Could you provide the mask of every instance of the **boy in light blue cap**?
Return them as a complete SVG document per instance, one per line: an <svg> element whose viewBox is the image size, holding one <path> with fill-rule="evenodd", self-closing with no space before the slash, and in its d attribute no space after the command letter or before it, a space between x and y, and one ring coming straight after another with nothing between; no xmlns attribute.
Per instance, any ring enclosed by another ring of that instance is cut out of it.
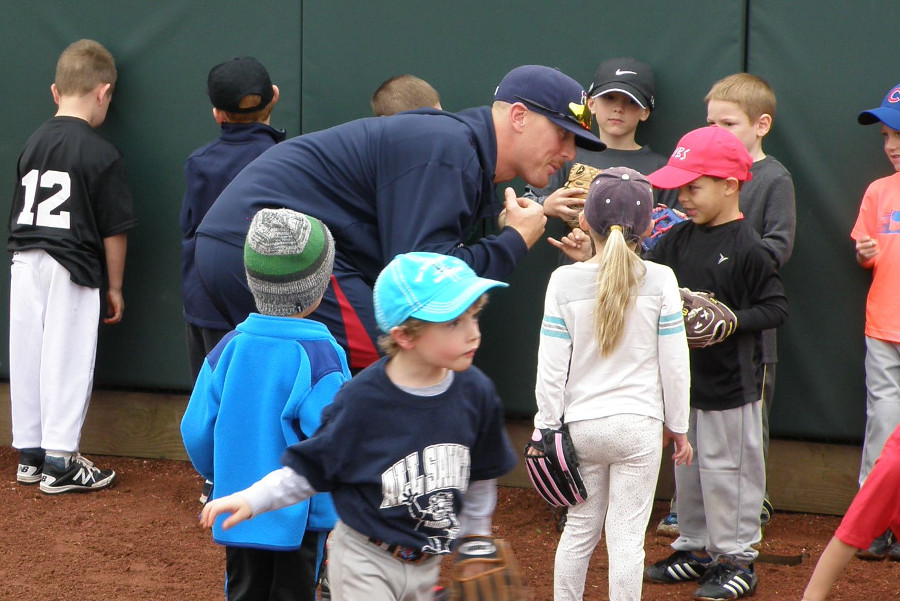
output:
<svg viewBox="0 0 900 601"><path fill-rule="evenodd" d="M357 375L338 392L332 405L323 412L321 428L311 438L289 447L282 459L284 466L242 491L206 504L200 522L210 528L221 514L233 514L221 524L225 530L256 515L302 501L317 492L331 491L339 519L329 543L328 577L333 600L365 598L374 601L401 599L429 600L438 581L441 560L462 536L491 536L491 518L496 502L496 479L511 470L517 461L505 430L502 405L492 382L471 363L481 341L478 319L486 301L486 292L505 283L480 277L461 259L436 253L416 252L397 255L380 274L373 289L375 317L384 334L379 341L387 355Z"/></svg>

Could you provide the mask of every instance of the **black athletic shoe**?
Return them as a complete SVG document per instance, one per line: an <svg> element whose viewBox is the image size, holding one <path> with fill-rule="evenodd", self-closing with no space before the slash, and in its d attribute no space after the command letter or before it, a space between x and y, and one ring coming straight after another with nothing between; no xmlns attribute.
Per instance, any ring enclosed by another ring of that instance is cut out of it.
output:
<svg viewBox="0 0 900 601"><path fill-rule="evenodd" d="M17 481L22 484L30 485L39 483L41 481L44 462L44 450L39 448L20 449L17 473Z"/></svg>
<svg viewBox="0 0 900 601"><path fill-rule="evenodd" d="M644 581L659 583L673 583L700 579L707 571L711 563L711 558L699 559L689 551L676 551L668 557L645 568L644 573Z"/></svg>
<svg viewBox="0 0 900 601"><path fill-rule="evenodd" d="M766 526L770 522L775 513L775 510L768 498L764 498L764 499L760 516L760 526Z"/></svg>
<svg viewBox="0 0 900 601"><path fill-rule="evenodd" d="M47 494L57 494L69 492L89 492L106 488L112 485L115 479L115 472L111 470L102 470L96 467L79 453L75 453L69 459L47 456L44 463L42 478L40 484L40 490Z"/></svg>
<svg viewBox="0 0 900 601"><path fill-rule="evenodd" d="M693 592L694 601L717 601L735 599L747 596L753 596L757 590L758 580L753 565L743 568L726 561L720 561L711 567L701 581L701 586Z"/></svg>

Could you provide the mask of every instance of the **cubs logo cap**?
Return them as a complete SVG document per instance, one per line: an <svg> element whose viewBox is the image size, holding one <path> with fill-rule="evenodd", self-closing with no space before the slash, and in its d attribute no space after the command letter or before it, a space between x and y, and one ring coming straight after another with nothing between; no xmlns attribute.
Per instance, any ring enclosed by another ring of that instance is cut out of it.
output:
<svg viewBox="0 0 900 601"><path fill-rule="evenodd" d="M493 287L508 287L506 283L480 277L462 260L451 256L425 252L412 252L398 255L385 267L376 280L373 294L375 315L379 328L386 333L411 318L437 323L451 321L465 312L483 294Z"/></svg>
<svg viewBox="0 0 900 601"><path fill-rule="evenodd" d="M591 114L586 105L587 95L579 83L555 68L536 65L526 65L515 68L506 75L495 90L494 100L512 103L523 103L528 109L543 115L559 126L575 134L575 142L578 147L599 152L607 147L590 129Z"/></svg>
<svg viewBox="0 0 900 601"><path fill-rule="evenodd" d="M735 178L740 181L748 181L752 179L751 168L753 164L753 159L740 140L729 130L715 126L707 126L689 132L681 138L666 165L646 177L654 187L665 189L679 188L703 176L722 178Z"/></svg>
<svg viewBox="0 0 900 601"><path fill-rule="evenodd" d="M649 229L654 201L651 185L647 178L637 171L626 167L615 167L603 171L594 178L589 187L583 210L585 218L592 230L603 236L612 225L622 226L626 236L640 237Z"/></svg>
<svg viewBox="0 0 900 601"><path fill-rule="evenodd" d="M880 122L895 130L900 130L900 84L896 84L886 95L880 106L876 108L861 112L858 116L858 123L865 125L874 124Z"/></svg>
<svg viewBox="0 0 900 601"><path fill-rule="evenodd" d="M218 109L233 113L250 113L258 111L266 107L272 100L274 96L273 86L268 73L264 66L256 59L252 57L238 57L217 65L210 70L207 84L209 97L214 107ZM248 107L241 108L240 104L242 99L249 95L260 95L260 100L258 104Z"/></svg>
<svg viewBox="0 0 900 601"><path fill-rule="evenodd" d="M646 64L630 57L610 59L603 62L598 66L587 94L590 97L595 98L611 92L620 92L630 97L643 109L655 109L654 84L654 78L651 68Z"/></svg>

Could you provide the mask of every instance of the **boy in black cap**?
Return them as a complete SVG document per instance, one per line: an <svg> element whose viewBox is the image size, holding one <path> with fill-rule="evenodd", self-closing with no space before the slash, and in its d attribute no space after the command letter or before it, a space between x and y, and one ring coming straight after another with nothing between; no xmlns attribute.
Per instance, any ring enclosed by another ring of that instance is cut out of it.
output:
<svg viewBox="0 0 900 601"><path fill-rule="evenodd" d="M186 191L183 198L180 226L183 233L182 250L182 283L184 316L187 323L187 341L192 379L196 379L205 357L227 332L212 321L209 312L210 302L195 271L194 262L195 233L202 219L219 194L244 167L268 148L285 139L285 131L272 128L269 124L272 111L279 98L279 88L272 84L268 72L259 61L251 57L240 57L224 62L212 68L208 76L208 94L213 106L213 117L223 130L220 137L192 153L185 164Z"/></svg>
<svg viewBox="0 0 900 601"><path fill-rule="evenodd" d="M668 158L635 141L637 126L648 119L655 105L655 88L652 69L645 63L627 57L606 60L598 66L587 94L587 105L597 125L599 137L608 147L602 152L579 149L573 162L568 163L553 176L546 187L540 189L529 187L525 195L542 203L546 215L568 221L576 221L584 203L584 191L574 188L563 188L573 163L579 163L602 169L620 166L629 167L645 175L665 165ZM654 190L655 200L674 208L677 201L677 193Z"/></svg>

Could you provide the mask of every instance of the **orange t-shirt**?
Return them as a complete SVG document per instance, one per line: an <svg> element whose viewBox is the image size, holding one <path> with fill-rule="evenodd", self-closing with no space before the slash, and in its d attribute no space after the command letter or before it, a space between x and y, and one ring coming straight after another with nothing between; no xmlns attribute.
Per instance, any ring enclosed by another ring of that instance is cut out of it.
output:
<svg viewBox="0 0 900 601"><path fill-rule="evenodd" d="M870 337L891 342L900 342L900 171L890 176L876 180L869 185L862 200L858 217L851 234L852 238L857 241L868 236L877 241L879 252L874 258L872 283L867 297L865 334Z"/></svg>

